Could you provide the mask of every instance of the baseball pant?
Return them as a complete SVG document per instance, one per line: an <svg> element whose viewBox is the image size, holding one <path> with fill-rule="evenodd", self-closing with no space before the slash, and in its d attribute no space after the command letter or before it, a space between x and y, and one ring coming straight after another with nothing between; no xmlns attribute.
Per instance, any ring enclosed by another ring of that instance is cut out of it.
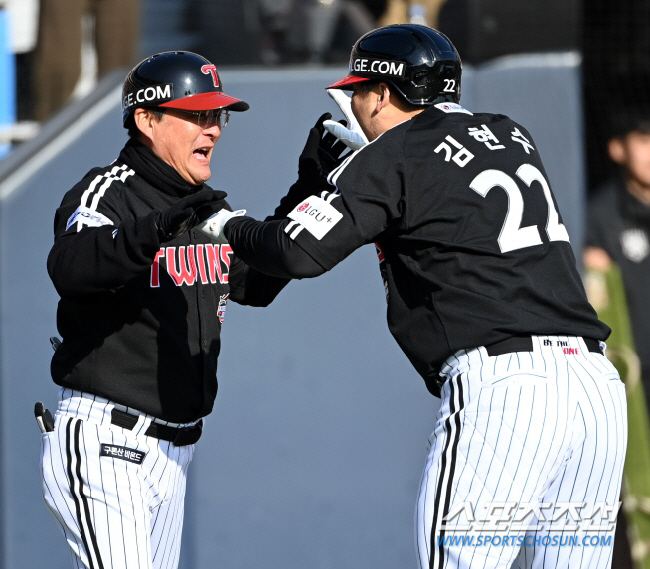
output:
<svg viewBox="0 0 650 569"><path fill-rule="evenodd" d="M446 361L441 374L446 379L420 487L416 511L416 548L421 569L492 568L538 569L556 567L601 569L610 567L615 524L627 439L625 388L612 364L602 354L590 352L581 337L535 336L532 351L489 356L485 348L458 352Z"/></svg>
<svg viewBox="0 0 650 569"><path fill-rule="evenodd" d="M129 408L117 406L105 399L63 388L55 419L55 429L42 435L41 467L45 502L62 529L70 548L73 567L77 569L176 569L179 559L187 470L194 451L194 445L181 446L144 435L153 418ZM135 427L130 430L111 424L111 412L114 407L139 417ZM174 427L187 426L163 423Z"/></svg>

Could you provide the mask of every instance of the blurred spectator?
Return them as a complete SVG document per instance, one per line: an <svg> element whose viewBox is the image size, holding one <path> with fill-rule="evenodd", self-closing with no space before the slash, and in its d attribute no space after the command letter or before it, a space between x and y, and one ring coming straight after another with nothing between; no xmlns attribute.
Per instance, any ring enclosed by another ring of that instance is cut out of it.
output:
<svg viewBox="0 0 650 569"><path fill-rule="evenodd" d="M15 57L16 79L16 120L21 121L32 117L32 101L31 74L33 54L36 42L39 0L5 0L6 8L9 16L10 34L10 48Z"/></svg>
<svg viewBox="0 0 650 569"><path fill-rule="evenodd" d="M647 403L650 410L650 294L650 192L650 108L632 109L628 107L612 119L612 135L608 142L609 158L619 166L619 174L597 189L589 205L584 257L585 268L606 270L613 261L621 269L636 351L641 361L643 383Z"/></svg>
<svg viewBox="0 0 650 569"><path fill-rule="evenodd" d="M258 0L262 33L261 57L264 63L292 63L296 62L329 63L348 60L350 48L358 37L378 26L377 17L383 13L386 7L386 0Z"/></svg>
<svg viewBox="0 0 650 569"><path fill-rule="evenodd" d="M386 9L380 19L380 26L402 23L411 23L427 25L436 28L438 27L438 14L442 6L447 0L388 0Z"/></svg>
<svg viewBox="0 0 650 569"><path fill-rule="evenodd" d="M139 0L40 0L38 38L34 59L34 119L43 121L68 102L81 76L82 20L86 15L94 18L94 42L97 58L97 77L101 78L106 72L118 67L130 67L135 63L139 18Z"/></svg>

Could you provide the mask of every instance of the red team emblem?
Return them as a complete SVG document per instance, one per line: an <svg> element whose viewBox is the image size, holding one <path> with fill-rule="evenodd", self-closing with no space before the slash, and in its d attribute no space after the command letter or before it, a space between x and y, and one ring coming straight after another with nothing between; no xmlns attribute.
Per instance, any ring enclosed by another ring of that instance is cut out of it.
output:
<svg viewBox="0 0 650 569"><path fill-rule="evenodd" d="M307 202L298 207L297 211L300 212L304 211L309 207L309 203Z"/></svg>
<svg viewBox="0 0 650 569"><path fill-rule="evenodd" d="M201 67L201 69L202 73L207 74L211 74L212 76L214 86L218 88L219 86L219 81L216 69L216 66L213 64L206 64Z"/></svg>

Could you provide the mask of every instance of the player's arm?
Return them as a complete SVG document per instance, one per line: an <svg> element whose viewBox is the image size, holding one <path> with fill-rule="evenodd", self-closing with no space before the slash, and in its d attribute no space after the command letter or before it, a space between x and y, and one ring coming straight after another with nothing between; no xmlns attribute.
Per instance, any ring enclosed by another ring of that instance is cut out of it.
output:
<svg viewBox="0 0 650 569"><path fill-rule="evenodd" d="M284 278L307 278L317 276L332 268L360 246L374 242L378 235L393 227L397 231L403 222L404 187L403 162L400 158L403 133L394 133L362 149L330 177L338 190L309 196L290 211L284 219L275 219L262 222L246 217L232 217L223 224L223 231L236 255L250 266L264 273Z"/></svg>
<svg viewBox="0 0 650 569"><path fill-rule="evenodd" d="M261 272L251 267L241 259L235 255L232 260L229 276L229 282L230 292L229 299L239 304L244 305L261 307L268 306L291 280L289 277L279 277Z"/></svg>
<svg viewBox="0 0 650 569"><path fill-rule="evenodd" d="M348 148L333 135L325 132L324 122L343 127L346 123L341 120L342 124L329 120L332 114L324 113L310 130L306 144L299 158L298 179L291 187L272 215L266 218L266 222L283 221L294 207L303 201L313 193L331 189L326 179L327 174L338 165ZM230 299L241 304L257 306L267 306L293 277L291 273L274 261L274 255L269 255L267 261L259 263L263 266L263 271L253 268L235 255L230 274ZM274 241L277 246L283 250L280 257L294 269L294 274L305 276L316 276L325 270L321 267L298 246L291 241L285 242L273 238L277 233L279 223L269 223L260 228L261 233L253 231L249 237L253 241L263 243L266 248L275 251L275 247L266 247ZM262 260L266 254L263 250L248 257ZM251 241L250 247L254 249L256 245Z"/></svg>
<svg viewBox="0 0 650 569"><path fill-rule="evenodd" d="M206 206L219 198L223 201L225 193L206 190L185 198L167 210L154 211L136 220L128 214L115 196L116 188L109 188L98 202L89 207L84 203L84 195L88 186L88 178L68 192L56 213L54 226L55 242L49 254L47 264L48 272L58 293L62 298L79 296L116 290L144 270L148 270L161 244L187 229L182 223L188 220L198 207ZM213 210L204 210L204 216L208 217Z"/></svg>
<svg viewBox="0 0 650 569"><path fill-rule="evenodd" d="M254 267L253 274L266 275L270 278L285 280L315 277L324 273L327 269L316 261L300 246L284 232L288 224L288 220L258 221L248 217L235 218L227 224L226 233L235 253L249 267Z"/></svg>

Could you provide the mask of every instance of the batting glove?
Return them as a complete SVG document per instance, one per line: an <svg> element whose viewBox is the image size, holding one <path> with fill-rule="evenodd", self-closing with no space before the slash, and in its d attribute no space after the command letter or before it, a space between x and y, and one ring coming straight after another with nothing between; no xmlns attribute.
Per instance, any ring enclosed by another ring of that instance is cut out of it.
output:
<svg viewBox="0 0 650 569"><path fill-rule="evenodd" d="M222 208L222 210L209 217L206 221L197 228L210 237L212 241L218 244L227 244L228 242L224 232L225 224L234 217L242 216L246 214L246 210L228 211Z"/></svg>
<svg viewBox="0 0 650 569"><path fill-rule="evenodd" d="M347 146L330 133L325 131L324 122L329 122L325 119L331 119L331 113L324 113L310 130L305 146L299 158L299 166L298 170L299 180L305 186L314 187L325 182L327 176L342 160L343 153L348 151Z"/></svg>
<svg viewBox="0 0 650 569"><path fill-rule="evenodd" d="M352 150L355 151L361 148L367 144L368 140L352 111L351 106L351 97L345 91L338 89L327 89L329 95L337 104L343 113L347 120L347 126L339 122L330 120L326 120L322 123L325 129Z"/></svg>

